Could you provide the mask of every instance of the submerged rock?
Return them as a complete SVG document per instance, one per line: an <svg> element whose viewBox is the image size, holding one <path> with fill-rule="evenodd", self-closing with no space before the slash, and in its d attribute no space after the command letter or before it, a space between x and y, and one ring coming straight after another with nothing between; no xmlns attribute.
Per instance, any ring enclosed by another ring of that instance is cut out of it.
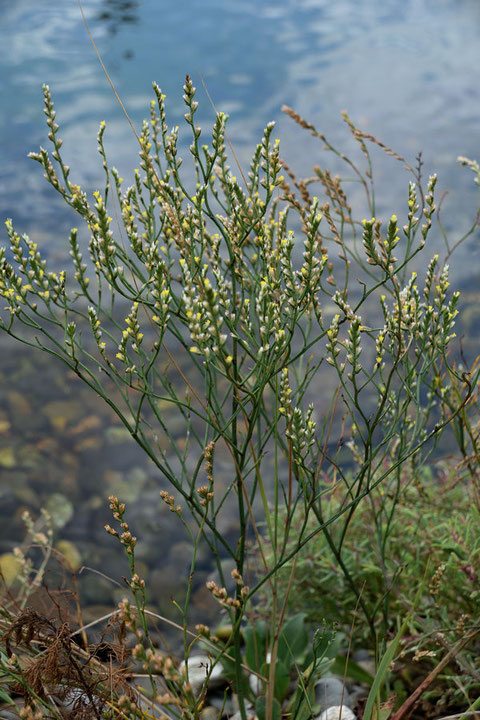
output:
<svg viewBox="0 0 480 720"><path fill-rule="evenodd" d="M60 493L54 493L49 496L44 506L51 518L53 528L57 530L62 528L72 519L74 512L74 508L72 502L67 497Z"/></svg>
<svg viewBox="0 0 480 720"><path fill-rule="evenodd" d="M68 425L78 421L83 413L83 406L79 401L73 400L53 400L44 405L43 410L43 415L46 416L52 428L56 431L63 431Z"/></svg>
<svg viewBox="0 0 480 720"><path fill-rule="evenodd" d="M32 407L25 395L17 391L12 390L7 393L7 400L11 414L13 415L16 420L23 416L27 416L33 413Z"/></svg>
<svg viewBox="0 0 480 720"><path fill-rule="evenodd" d="M11 427L10 423L6 417L4 413L0 413L0 434L7 434L9 431Z"/></svg>
<svg viewBox="0 0 480 720"><path fill-rule="evenodd" d="M13 449L9 447L0 448L0 466L6 468L11 468L16 466L16 460L15 455Z"/></svg>
<svg viewBox="0 0 480 720"><path fill-rule="evenodd" d="M106 439L109 444L117 444L127 442L131 439L131 434L126 427L122 426L112 426L106 429L105 434Z"/></svg>
<svg viewBox="0 0 480 720"><path fill-rule="evenodd" d="M71 541L65 540L60 540L56 545L56 550L64 557L70 568L74 571L78 570L82 564L82 558L80 553L77 547Z"/></svg>
<svg viewBox="0 0 480 720"><path fill-rule="evenodd" d="M8 588L11 584L12 585L17 576L20 572L22 568L22 564L16 556L11 553L6 553L0 556L0 568L1 578Z"/></svg>

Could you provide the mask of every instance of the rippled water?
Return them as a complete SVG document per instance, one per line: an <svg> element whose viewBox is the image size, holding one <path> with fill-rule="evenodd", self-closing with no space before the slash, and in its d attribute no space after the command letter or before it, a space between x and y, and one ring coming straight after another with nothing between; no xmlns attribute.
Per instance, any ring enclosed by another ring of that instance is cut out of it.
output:
<svg viewBox="0 0 480 720"><path fill-rule="evenodd" d="M455 165L457 155L477 155L480 147L480 84L478 79L480 10L477 0L357 0L259 0L185 0L179 3L150 0L85 0L84 7L93 33L118 90L138 127L151 99L151 81L156 80L168 95L171 125L182 120L181 86L187 71L198 85L203 125L211 125L213 113L201 87L200 72L217 107L231 114L230 135L242 160L247 158L267 121L277 120L284 154L306 173L318 149L309 137L301 134L279 110L283 102L291 105L341 145L349 143L338 113L345 107L359 125L411 159L422 148L427 171L438 170L442 187L451 191L451 206L466 211L471 205L474 192L470 176ZM43 181L41 169L26 158L26 153L47 142L42 112L41 83L51 84L64 137L64 152L80 184L94 190L102 181L101 163L95 161L95 137L100 118L108 121L107 143L116 164L125 175L136 163L136 143L105 79L83 25L76 0L60 3L56 0L0 2L0 124L0 216L14 216L18 224L31 233L48 233L48 245L56 255L71 218ZM405 195L405 176L381 160L378 174L384 204L398 203Z"/></svg>
<svg viewBox="0 0 480 720"><path fill-rule="evenodd" d="M188 71L198 88L200 124L208 128L214 114L202 88L201 74L218 109L230 113L230 136L241 161L245 163L268 120L277 120L284 156L302 174L320 157L315 141L280 113L285 102L317 125L334 143L351 151L352 143L339 115L345 107L355 122L412 160L422 148L426 172L438 171L440 190L450 190L443 217L453 240L469 226L478 192L470 174L456 164L457 155L480 157L480 5L477 0L281 0L184 0L177 2L150 0L84 0L89 25L119 93L137 127L148 110L153 79L167 92L170 124L182 123L181 86ZM0 217L13 217L18 229L36 237L56 264L66 258L65 237L75 220L44 181L40 167L25 156L47 142L43 117L41 83L50 84L56 104L66 160L72 167L72 177L90 193L102 184L103 170L96 156L96 136L99 120L107 120L107 145L112 161L126 178L137 163L135 139L111 92L90 43L75 0L0 0ZM0 500L9 520L3 523L2 553L20 531L19 513L59 491L75 503L75 515L65 529L66 535L87 548L89 527L101 527L104 498L128 479L146 495L152 469L145 466L141 452L120 438L113 417L58 367L1 339L2 359L0 366ZM393 160L376 157L380 211L401 213L408 177ZM454 277L466 287L475 287L478 274L480 236L477 232L460 251L454 262ZM100 565L103 557L96 530L91 530L97 549L90 559ZM438 234L431 251L442 249Z"/></svg>

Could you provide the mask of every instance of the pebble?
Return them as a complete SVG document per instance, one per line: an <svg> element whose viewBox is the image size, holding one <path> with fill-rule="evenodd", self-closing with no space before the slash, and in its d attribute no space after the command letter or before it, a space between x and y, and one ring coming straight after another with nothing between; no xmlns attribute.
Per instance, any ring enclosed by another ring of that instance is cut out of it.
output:
<svg viewBox="0 0 480 720"><path fill-rule="evenodd" d="M319 679L315 684L315 699L319 706L319 711L322 712L332 707L337 707L341 705L350 708L351 704L350 697L348 692L344 685L343 681L336 677L327 677ZM332 714L332 718L336 717ZM343 720L347 720L346 716Z"/></svg>
<svg viewBox="0 0 480 720"><path fill-rule="evenodd" d="M230 718L238 708L238 704L235 706L234 699L229 692L225 698L225 685L212 691L209 688L207 699L209 706L214 708L217 712L217 716L220 716Z"/></svg>
<svg viewBox="0 0 480 720"><path fill-rule="evenodd" d="M92 702L87 694L81 688L72 688L63 699L60 706L66 711L67 716L71 714L74 710L77 715L79 707L83 707L87 715L91 712L93 716L98 714L95 711L95 706L100 707L103 705L102 701L97 696L93 695L91 696Z"/></svg>
<svg viewBox="0 0 480 720"><path fill-rule="evenodd" d="M3 580L7 588L12 584L22 569L22 565L18 558L12 553L5 553L0 556L0 572Z"/></svg>
<svg viewBox="0 0 480 720"><path fill-rule="evenodd" d="M250 687L255 695L261 695L263 688L263 683L257 675L250 674L248 680ZM266 658L266 663L270 663L271 659L271 654L272 653L268 652Z"/></svg>
<svg viewBox="0 0 480 720"><path fill-rule="evenodd" d="M62 528L72 519L74 512L74 507L71 501L64 495L60 493L53 493L48 498L43 505L45 509L49 513L54 530L58 530Z"/></svg>
<svg viewBox="0 0 480 720"><path fill-rule="evenodd" d="M190 570L192 559L193 550L192 543L186 540L183 540L173 544L170 548L168 560L170 565L178 571L184 574Z"/></svg>
<svg viewBox="0 0 480 720"><path fill-rule="evenodd" d="M353 655L353 659L360 667L373 676L375 676L376 672L376 666L375 659L369 651L365 650L359 650Z"/></svg>
<svg viewBox="0 0 480 720"><path fill-rule="evenodd" d="M194 695L198 695L202 687L206 677L211 667L212 661L208 656L204 655L189 656L187 663L189 682L192 688ZM217 663L210 674L208 683L209 691L220 684L224 683L223 672L221 665ZM179 667L180 672L183 672L185 668L185 662L182 662Z"/></svg>
<svg viewBox="0 0 480 720"><path fill-rule="evenodd" d="M17 463L15 455L13 449L9 447L5 447L0 449L0 466L6 468L10 468L14 467Z"/></svg>
<svg viewBox="0 0 480 720"><path fill-rule="evenodd" d="M112 426L107 428L105 432L105 437L109 444L115 444L127 442L131 439L131 435L127 428L123 426Z"/></svg>
<svg viewBox="0 0 480 720"><path fill-rule="evenodd" d="M328 708L321 713L315 720L356 720L356 717L351 709L344 705L342 706L333 706Z"/></svg>
<svg viewBox="0 0 480 720"><path fill-rule="evenodd" d="M62 432L67 426L67 425L77 421L79 417L81 417L83 408L81 402L68 399L66 400L53 400L44 405L42 409L43 414L47 417L53 429L56 431Z"/></svg>
<svg viewBox="0 0 480 720"><path fill-rule="evenodd" d="M75 544L68 540L61 540L56 543L56 549L63 557L66 561L68 565L73 571L77 571L82 565L82 557L78 549Z"/></svg>
<svg viewBox="0 0 480 720"><path fill-rule="evenodd" d="M4 413L0 413L0 434L7 434L9 431L11 426L9 421L6 418Z"/></svg>
<svg viewBox="0 0 480 720"><path fill-rule="evenodd" d="M247 716L247 720L258 720L258 718L254 711L254 710L253 706L248 706L247 704L246 708ZM230 720L242 720L242 718L240 710L239 710L230 716Z"/></svg>
<svg viewBox="0 0 480 720"><path fill-rule="evenodd" d="M218 709L210 705L211 706L206 706L201 712L200 716L201 720L218 720L219 716L219 712Z"/></svg>
<svg viewBox="0 0 480 720"><path fill-rule="evenodd" d="M31 415L33 411L32 407L25 395L17 391L11 391L7 393L7 400L9 405L10 411L13 415L26 416Z"/></svg>

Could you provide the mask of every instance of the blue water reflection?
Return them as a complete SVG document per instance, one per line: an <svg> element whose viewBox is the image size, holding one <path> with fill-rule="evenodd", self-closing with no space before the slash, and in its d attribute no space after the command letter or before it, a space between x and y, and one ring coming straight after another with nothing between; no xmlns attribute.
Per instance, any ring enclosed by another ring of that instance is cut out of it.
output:
<svg viewBox="0 0 480 720"><path fill-rule="evenodd" d="M480 6L476 0L336 0L284 0L278 1L188 0L184 2L85 0L84 7L93 33L120 94L137 126L145 114L151 95L151 80L157 80L169 97L170 123L180 122L182 114L181 87L186 71L192 74L198 87L201 73L218 108L231 113L230 133L241 157L245 161L266 122L277 119L284 153L307 173L315 147L309 137L298 132L279 111L283 102L291 105L322 128L336 142L345 142L339 111L346 107L356 122L410 158L422 147L427 170L439 170L441 186L453 190L453 207L464 212L470 204L473 192L470 178L455 166L456 155L476 155L480 146L480 85L478 81ZM95 136L100 118L109 121L108 142L114 162L125 173L136 164L136 147L131 132L109 88L87 36L76 0L60 3L56 0L0 2L0 122L2 129L0 140L0 216L12 216L25 231L48 235L56 249L72 220L43 181L41 172L25 155L47 141L42 118L41 84L46 81L52 87L64 140L65 153L79 183L92 191L102 180L101 166L95 159ZM381 161L379 171L384 205L398 201L406 178ZM200 89L202 121L208 127L214 114Z"/></svg>

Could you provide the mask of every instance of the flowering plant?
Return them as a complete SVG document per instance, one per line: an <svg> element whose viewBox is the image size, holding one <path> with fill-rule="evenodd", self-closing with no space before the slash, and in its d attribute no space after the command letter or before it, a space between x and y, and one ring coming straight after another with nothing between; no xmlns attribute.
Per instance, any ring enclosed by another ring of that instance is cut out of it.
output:
<svg viewBox="0 0 480 720"><path fill-rule="evenodd" d="M179 152L179 128L167 125L164 93L154 84L155 99L139 136L140 164L129 187L108 162L104 146L105 123L99 124L98 147L105 171L105 187L91 196L70 179L49 88L44 86L45 112L53 149L30 154L42 166L47 180L86 225L89 237L86 262L78 228L71 229L69 243L74 275L49 270L38 246L6 220L11 252L0 249L0 293L7 303L0 325L6 333L57 358L106 401L158 469L163 500L184 524L192 539L192 569L182 610L186 660L191 650L187 622L196 552L202 537L208 544L221 581L208 584L232 626L231 637L223 651L233 654L234 678L242 720L246 720L241 644L243 626L261 587L270 595L265 717L271 718L279 702L275 695L275 665L288 600L277 595L277 573L316 535L321 533L375 637L374 621L344 558L344 540L357 507L409 460L413 471L428 457L446 425L461 417L477 378L459 372L449 358L459 294L449 292L448 269L436 254L420 273L409 270L426 245L435 211L435 175L424 190L414 167L403 221L393 214L384 226L376 214L367 139L376 142L345 119L370 166L365 173L347 161L365 189L368 219L355 219L341 179L317 167L311 180L299 182L280 156L279 140L272 138L273 122L267 126L246 173L233 174L227 162L226 115L217 113L210 141L201 145L202 130L195 122L195 89L187 75L184 92L193 174L185 179ZM132 567L131 585L140 615L145 619L144 584ZM315 128L287 108L288 113L342 159L346 159ZM220 528L223 515L234 512L237 520L236 538L226 537ZM261 573L253 576L249 563L253 539L260 553ZM133 556L134 540L127 525L120 533L109 527ZM323 497L334 489L343 494L332 516ZM174 412L183 424L182 443L171 432L169 419ZM231 590L221 560L226 557L235 564ZM190 698L190 716L197 716L204 698ZM122 505L113 497L119 523L124 522ZM142 641L149 645L146 622Z"/></svg>

